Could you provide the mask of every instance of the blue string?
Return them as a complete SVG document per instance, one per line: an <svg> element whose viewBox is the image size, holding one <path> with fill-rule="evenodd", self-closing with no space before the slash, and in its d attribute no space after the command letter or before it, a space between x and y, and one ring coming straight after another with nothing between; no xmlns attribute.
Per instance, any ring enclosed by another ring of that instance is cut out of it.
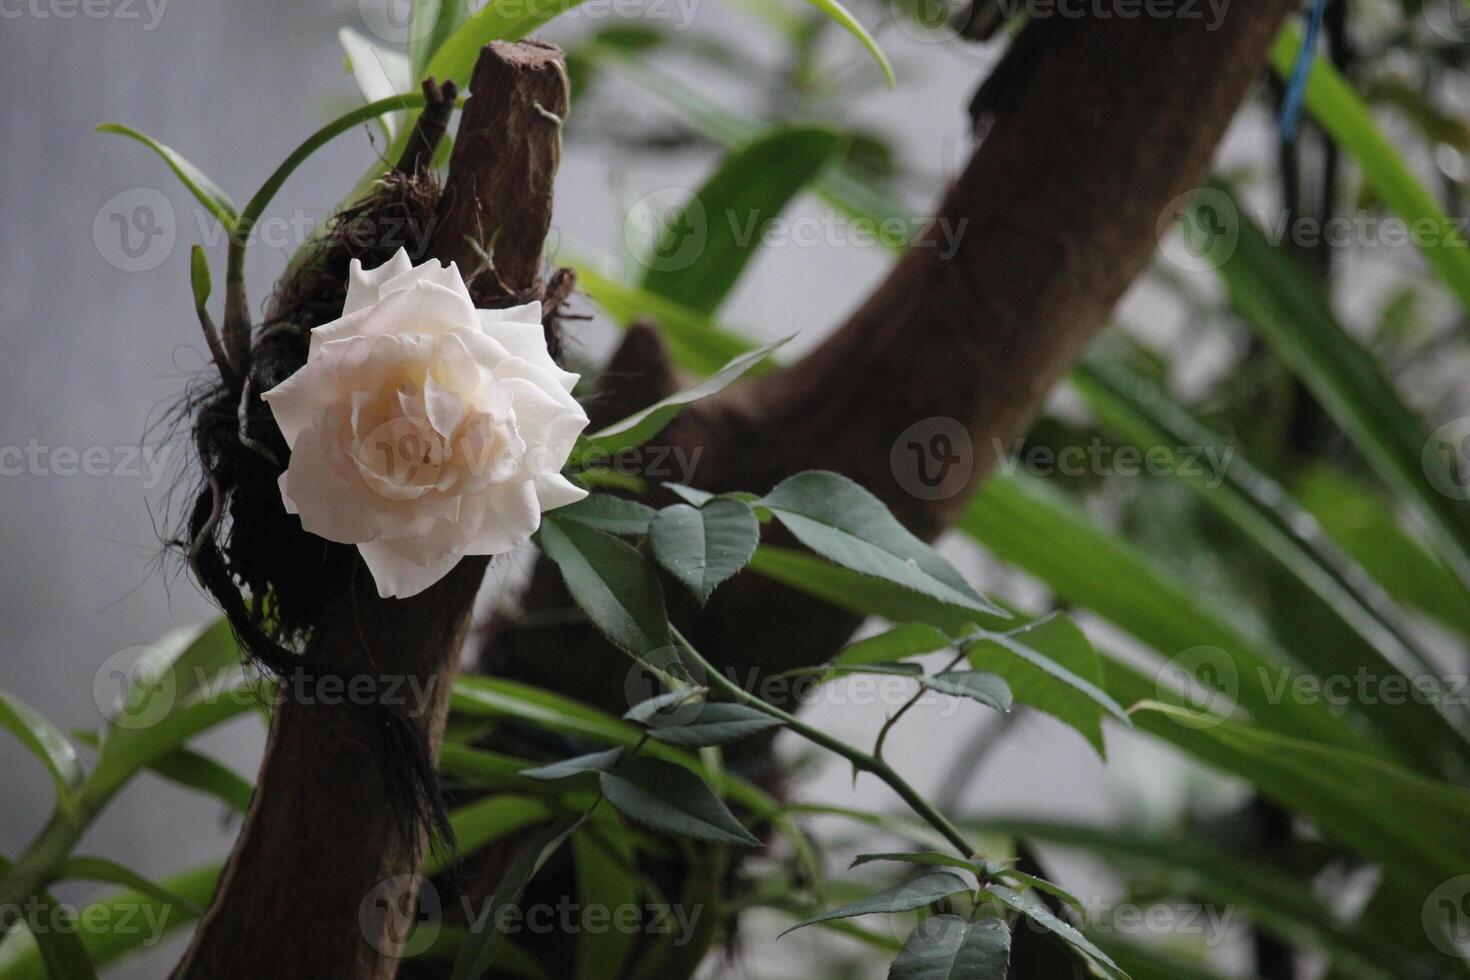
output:
<svg viewBox="0 0 1470 980"><path fill-rule="evenodd" d="M1308 20L1306 33L1294 64L1283 100L1279 125L1279 133L1282 141L1289 144L1295 141L1300 121L1306 88L1316 45L1322 29L1327 4L1325 0L1313 0Z"/></svg>

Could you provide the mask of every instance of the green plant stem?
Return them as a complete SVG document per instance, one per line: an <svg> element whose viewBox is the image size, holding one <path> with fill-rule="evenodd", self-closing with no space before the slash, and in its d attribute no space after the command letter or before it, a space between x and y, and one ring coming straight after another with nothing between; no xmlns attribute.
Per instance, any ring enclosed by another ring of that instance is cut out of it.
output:
<svg viewBox="0 0 1470 980"><path fill-rule="evenodd" d="M916 814L948 840L967 861L976 851L951 821L932 807L919 793L885 762L849 745L802 721L795 716L749 693L725 676L702 656L679 630L671 625L671 630L676 643L704 672L707 684L735 700L781 721L789 729L817 745L843 757L858 769L875 775L895 791Z"/></svg>
<svg viewBox="0 0 1470 980"><path fill-rule="evenodd" d="M253 226L284 182L300 165L325 143L356 126L390 112L423 108L427 101L423 93L397 95L367 104L328 123L305 140L281 163L241 211L231 234L227 261L225 305L225 342L232 359L236 359L241 343L245 345L245 360L236 362L237 366L248 365L249 317L244 288L245 252ZM463 100L456 100L455 107L463 106Z"/></svg>

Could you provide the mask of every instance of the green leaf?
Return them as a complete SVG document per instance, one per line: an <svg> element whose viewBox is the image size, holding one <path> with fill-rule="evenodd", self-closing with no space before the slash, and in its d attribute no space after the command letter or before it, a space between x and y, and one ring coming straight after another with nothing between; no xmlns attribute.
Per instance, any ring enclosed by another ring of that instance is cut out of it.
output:
<svg viewBox="0 0 1470 980"><path fill-rule="evenodd" d="M927 919L914 929L888 971L888 980L1006 980L1012 935L1004 919L986 918L972 922L955 915L939 915Z"/></svg>
<svg viewBox="0 0 1470 980"><path fill-rule="evenodd" d="M209 265L207 257L201 245L196 244L191 247L191 287L195 304L196 310L203 310L211 294L212 289Z"/></svg>
<svg viewBox="0 0 1470 980"><path fill-rule="evenodd" d="M778 938L800 928L817 923L869 914L905 912L923 908L951 895L972 892L972 887L962 878L950 872L943 871L923 875L906 883L894 886L857 901L845 904L796 924L783 931Z"/></svg>
<svg viewBox="0 0 1470 980"><path fill-rule="evenodd" d="M760 501L804 546L837 564L984 615L1005 616L1004 611L979 595L945 559L901 525L877 498L853 481L836 473L815 470L786 478Z"/></svg>
<svg viewBox="0 0 1470 980"><path fill-rule="evenodd" d="M920 621L934 625L953 637L970 634L978 617L969 609L943 602L886 581L837 566L809 553L762 543L748 566L753 571L834 605L864 615L874 615L895 623ZM1011 620L1010 614L986 620L1000 626Z"/></svg>
<svg viewBox="0 0 1470 980"><path fill-rule="evenodd" d="M1272 563L1305 591L1304 603L1316 599L1326 614L1341 626L1336 642L1291 644L1293 658L1323 677L1364 673L1381 679L1394 678L1409 690L1411 677L1436 677L1429 655L1400 624L1402 614L1365 572L1326 538L1310 515L1282 488L1191 417L1165 393L1128 370L1123 364L1092 357L1078 367L1073 380L1102 421L1151 454L1175 455L1175 447L1189 447L1193 453L1213 453L1218 473L1196 463L1171 469L1195 493L1259 546ZM1447 714L1444 697L1431 704L1412 699L1394 705L1374 697L1353 706L1405 760L1419 760L1429 769L1457 754L1470 759L1470 743ZM1464 710L1455 713L1461 726L1469 729Z"/></svg>
<svg viewBox="0 0 1470 980"><path fill-rule="evenodd" d="M972 670L968 671L948 671L926 676L922 683L938 692L971 699L1006 714L1011 710L1013 694L1005 679L995 674Z"/></svg>
<svg viewBox="0 0 1470 980"><path fill-rule="evenodd" d="M1257 928L1295 945L1318 948L1339 964L1353 967L1351 975L1413 974L1433 975L1429 967L1385 932L1381 924L1368 916L1345 922L1315 891L1312 879L1270 863L1232 851L1195 835L1160 835L1141 827L1102 828L1054 821L1000 818L987 819L971 826L979 833L1011 835L1046 847L1081 852L1134 881L1147 882L1161 894L1189 894L1199 901L1216 907L1239 908Z"/></svg>
<svg viewBox="0 0 1470 980"><path fill-rule="evenodd" d="M706 603L715 589L742 569L754 553L759 541L759 524L750 506L736 499L724 497L712 499L698 509L685 503L661 509L650 525L649 538L657 562L692 591L701 604Z"/></svg>
<svg viewBox="0 0 1470 980"><path fill-rule="evenodd" d="M665 670L677 662L665 612L661 587L651 568L637 549L609 534L573 521L561 521L553 514L547 514L536 537L542 549L560 570L571 596L610 641L641 662L648 662L655 670Z"/></svg>
<svg viewBox="0 0 1470 980"><path fill-rule="evenodd" d="M1101 662L1084 634L1066 617L1058 615L1039 620L1008 633L989 633L965 649L973 667L993 672L1007 679L1017 700L1052 715L1084 736L1100 755L1105 755L1101 724L1104 712L1129 725L1128 718L1119 705L1102 688Z"/></svg>
<svg viewBox="0 0 1470 980"><path fill-rule="evenodd" d="M705 316L646 290L620 282L602 274L589 263L578 261L575 257L560 256L559 261L576 271L578 287L594 299L613 320L625 326L644 316L654 320L676 363L702 375L712 375L728 362L753 349L753 343L715 325ZM763 365L757 364L750 369L751 374L761 374Z"/></svg>
<svg viewBox="0 0 1470 980"><path fill-rule="evenodd" d="M468 0L419 0L414 5L410 23L411 70L407 72L411 84L427 77L427 68L434 55L465 21L470 13Z"/></svg>
<svg viewBox="0 0 1470 980"><path fill-rule="evenodd" d="M569 817L551 825L535 836L525 845L502 875L483 911L479 920L473 923L456 959L452 980L474 980L484 975L494 962L504 939L504 933L499 927L502 908L518 904L527 884L577 827L582 818Z"/></svg>
<svg viewBox="0 0 1470 980"><path fill-rule="evenodd" d="M593 493L580 501L557 509L557 519L574 521L612 534L625 535L645 535L657 511L653 508L638 502L609 494Z"/></svg>
<svg viewBox="0 0 1470 980"><path fill-rule="evenodd" d="M681 412L686 405L718 393L765 359L768 355L791 339L789 337L736 357L713 375L630 416L587 437L591 454L611 457L623 449L641 446L658 433Z"/></svg>
<svg viewBox="0 0 1470 980"><path fill-rule="evenodd" d="M882 71L889 86L896 86L896 78L892 65L873 37L838 0L806 0L814 7L824 13L836 23L855 37L873 57Z"/></svg>
<svg viewBox="0 0 1470 980"><path fill-rule="evenodd" d="M1470 509L1443 489L1457 486L1453 464L1433 445L1421 420L1405 405L1375 359L1335 319L1322 282L1308 273L1286 249L1272 246L1255 223L1241 213L1235 253L1219 268L1235 308L1301 379L1344 430L1380 477L1409 503L1431 530L1430 539L1462 580L1470 583ZM1470 250L1462 245L1458 252L1470 262Z"/></svg>
<svg viewBox="0 0 1470 980"><path fill-rule="evenodd" d="M394 96L413 92L415 84L409 58L400 52L390 49L367 38L353 29L344 27L338 31L338 39L344 50L351 71L365 102L371 103ZM384 129L389 139L394 139L403 121L403 113L393 113L381 117ZM423 4L416 4L413 16L418 17Z"/></svg>
<svg viewBox="0 0 1470 980"><path fill-rule="evenodd" d="M1002 904L1020 913L1028 919L1060 938L1079 952L1109 980L1128 980L1127 975L1121 971L1111 958L1074 927L1056 916L1042 901L1032 894L1018 892L1006 886L993 884L983 889L982 895L993 897Z"/></svg>
<svg viewBox="0 0 1470 980"><path fill-rule="evenodd" d="M760 246L766 229L803 187L816 177L843 142L834 130L805 126L778 126L730 153L688 204L671 212L657 239L653 254L641 258L647 268L642 281L643 288L698 313L712 314L726 298Z"/></svg>
<svg viewBox="0 0 1470 980"><path fill-rule="evenodd" d="M834 659L834 664L855 665L868 663L897 661L947 648L955 642L941 630L927 623L907 623L884 632L849 645Z"/></svg>
<svg viewBox="0 0 1470 980"><path fill-rule="evenodd" d="M243 815L248 809L254 792L254 783L213 759L188 749L178 749L156 760L149 768L171 782L215 797Z"/></svg>
<svg viewBox="0 0 1470 980"><path fill-rule="evenodd" d="M637 854L628 834L601 834L585 826L572 836L577 894L585 908L621 909L636 905L644 888L636 876ZM639 939L639 935L631 930L616 928L603 932L583 928L576 931L575 980L603 980L624 975L623 970Z"/></svg>
<svg viewBox="0 0 1470 980"><path fill-rule="evenodd" d="M1447 215L1418 177L1393 142L1374 122L1372 113L1328 59L1313 58L1304 99L1305 106L1335 142L1357 160L1368 183L1409 229L1433 228L1431 235L1413 235L1424 256L1465 308L1470 309L1470 249L1457 221ZM1300 32L1292 25L1279 32L1271 52L1271 64L1284 79L1290 75L1302 42Z"/></svg>
<svg viewBox="0 0 1470 980"><path fill-rule="evenodd" d="M659 722L659 716L655 715L650 723L649 733L651 737L666 744L690 748L721 746L781 726L781 721L754 708L739 704L723 702L704 702L674 712L668 719L677 723Z"/></svg>
<svg viewBox="0 0 1470 980"><path fill-rule="evenodd" d="M1363 567L1372 580L1390 592L1399 602L1424 612L1451 629L1470 636L1470 588L1405 531L1386 496L1339 472L1319 468L1307 470L1296 479L1293 488L1298 498L1331 537Z"/></svg>
<svg viewBox="0 0 1470 980"><path fill-rule="evenodd" d="M115 679L128 681L120 708L111 718L88 793L108 793L130 778L138 769L155 765L199 732L250 710L259 704L254 684L242 680L240 648L227 621L221 618L192 638L164 639L125 673L115 674Z"/></svg>
<svg viewBox="0 0 1470 980"><path fill-rule="evenodd" d="M158 759L146 768L162 777L177 784L215 797L241 814L247 811L254 791L253 783L214 759L186 748L180 748ZM93 731L77 731L72 733L78 741L97 749L101 741Z"/></svg>
<svg viewBox="0 0 1470 980"><path fill-rule="evenodd" d="M1463 829L1470 824L1470 793L1445 783L1431 780L1379 759L1331 746L1289 738L1262 729L1155 702L1144 702L1133 709L1135 724L1148 731L1171 727L1170 738L1207 764L1250 780L1261 794L1312 819L1324 835L1369 860L1383 862L1415 877L1427 892L1470 865L1470 842Z"/></svg>
<svg viewBox="0 0 1470 980"><path fill-rule="evenodd" d="M1200 663L1219 666L1226 676L1214 679L1197 670L1196 677L1257 715L1258 722L1283 732L1359 748L1370 745L1327 704L1276 696L1265 680L1278 678L1290 658L1263 638L1245 631L1234 618L1154 562L1134 544L1102 526L1055 488L1034 477L996 473L983 485L960 520L960 528L984 545L997 559L1031 572L1061 598L1102 616L1169 659L1196 649L1211 653L1217 659L1203 658ZM1149 692L1159 691L1155 680Z"/></svg>
<svg viewBox="0 0 1470 980"><path fill-rule="evenodd" d="M643 725L675 724L708 695L708 688L689 686L642 700L623 714L622 719Z"/></svg>
<svg viewBox="0 0 1470 980"><path fill-rule="evenodd" d="M76 813L76 792L81 786L85 777L75 749L65 735L45 718L8 692L0 689L0 725L11 732L27 749L43 763L51 775L55 788L58 812L70 816Z"/></svg>
<svg viewBox="0 0 1470 980"><path fill-rule="evenodd" d="M106 882L119 885L167 904L176 904L184 907L195 916L201 910L189 900L170 891L167 887L152 882L120 864L105 858L81 856L69 858L60 865L56 874L57 880L88 880Z"/></svg>
<svg viewBox="0 0 1470 980"><path fill-rule="evenodd" d="M97 974L92 961L78 935L76 925L67 907L59 903L48 893L36 897L36 915L47 926L32 933L44 964L46 975L53 980L96 980Z"/></svg>
<svg viewBox="0 0 1470 980"><path fill-rule="evenodd" d="M936 851L918 851L916 852L880 852L860 854L849 865L849 869L876 862L898 862L933 867L946 867L959 869L978 874L978 868L974 862L954 855Z"/></svg>
<svg viewBox="0 0 1470 980"><path fill-rule="evenodd" d="M992 870L994 876L1020 886L1022 890L1029 888L1053 896L1074 909L1079 916L1085 917L1086 911L1079 899L1058 885L1037 876L1006 867Z"/></svg>
<svg viewBox="0 0 1470 980"><path fill-rule="evenodd" d="M494 40L520 40L560 14L578 6L582 0L526 0L519 3L487 3L464 20L442 43L429 60L420 77L433 77L441 82L452 78L462 89L467 85L481 49Z"/></svg>
<svg viewBox="0 0 1470 980"><path fill-rule="evenodd" d="M618 763L624 752L623 747L615 747L611 749L574 757L543 766L521 770L520 775L537 780L551 781L563 779L586 773L606 771Z"/></svg>
<svg viewBox="0 0 1470 980"><path fill-rule="evenodd" d="M608 801L629 817L657 831L718 843L757 847L761 842L744 828L724 804L698 776L683 767L655 759L640 756L627 760L615 770L601 773L599 778L602 791Z"/></svg>
<svg viewBox="0 0 1470 980"><path fill-rule="evenodd" d="M229 231L234 230L238 217L238 210L228 195L191 163L170 147L155 140L130 127L115 123L102 123L96 131L121 135L141 143L157 153L199 202Z"/></svg>

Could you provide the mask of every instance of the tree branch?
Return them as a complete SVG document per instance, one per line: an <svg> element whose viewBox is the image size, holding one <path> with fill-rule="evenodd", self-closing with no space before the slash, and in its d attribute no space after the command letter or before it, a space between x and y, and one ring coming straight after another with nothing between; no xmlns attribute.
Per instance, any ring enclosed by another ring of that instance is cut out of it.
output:
<svg viewBox="0 0 1470 980"><path fill-rule="evenodd" d="M415 887L380 887L385 880L414 873L415 842L405 841L386 801L378 760L369 757L354 716L320 690L301 697L286 684L281 692L254 799L210 909L174 976L183 980L278 977L385 980L397 973L396 951L410 924ZM472 79L473 96L466 104L430 255L473 269L486 229L503 228L494 247L500 284L515 292L537 287L543 238L550 220L553 181L560 154L559 128L549 124L542 110L566 114L569 86L559 50L539 42L495 43L482 52ZM309 655L390 683L398 679L411 711L424 723L437 753L458 658L487 559L471 556L428 591L406 600L378 599L367 570L359 562L349 590L330 601Z"/></svg>
<svg viewBox="0 0 1470 980"><path fill-rule="evenodd" d="M982 140L944 198L925 239L939 247L912 247L848 322L805 359L692 406L656 441L700 459L691 482L707 490L761 490L802 469L825 468L844 473L871 489L916 533L931 540L959 516L969 495L1012 441L1024 435L1055 382L1070 368L1156 247L1156 229L1171 200L1202 182L1214 148L1264 63L1269 44L1293 3L1287 0L1231 7L1217 26L1187 18L1049 18L1029 24L976 103ZM847 640L859 619L751 574L741 574L717 592L706 610L674 610L695 644L713 661L753 677L825 661ZM497 632L492 660L501 671L608 708L622 709L624 664L586 629L564 628ZM910 426L925 422L954 425L970 446L960 445L965 478L946 496L923 495L895 446ZM526 601L532 609L568 603L550 575L536 575Z"/></svg>

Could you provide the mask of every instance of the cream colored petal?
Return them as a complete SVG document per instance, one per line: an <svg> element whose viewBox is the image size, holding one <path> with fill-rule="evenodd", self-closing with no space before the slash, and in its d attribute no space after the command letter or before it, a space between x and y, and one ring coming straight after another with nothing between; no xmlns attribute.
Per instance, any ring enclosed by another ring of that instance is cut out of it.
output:
<svg viewBox="0 0 1470 980"><path fill-rule="evenodd" d="M308 364L260 397L268 404L288 447L293 449L302 430L309 426L321 405L321 399L324 394L331 395L322 387L320 376Z"/></svg>
<svg viewBox="0 0 1470 980"><path fill-rule="evenodd" d="M320 355L320 350L325 343L360 335L362 325L372 311L372 304L328 323L317 327L309 332L308 364Z"/></svg>
<svg viewBox="0 0 1470 980"><path fill-rule="evenodd" d="M581 377L577 374L566 371L556 364L548 350L540 317L540 303L534 303L508 310L477 310L485 334L501 343L511 355L518 357L550 373L564 391L570 392ZM519 310L535 314L530 316L519 316Z"/></svg>
<svg viewBox="0 0 1470 980"><path fill-rule="evenodd" d="M506 553L526 542L539 527L541 513L536 491L531 481L491 485L475 497L483 509L478 532L466 547L467 554L494 555Z"/></svg>
<svg viewBox="0 0 1470 980"><path fill-rule="evenodd" d="M338 448L322 445L317 428L309 427L300 432L286 471L279 482L288 511L299 514L304 529L328 540L344 543L356 543L378 537L386 524L393 523L389 514L385 514L380 505L381 498L373 494L356 474L356 463Z"/></svg>
<svg viewBox="0 0 1470 980"><path fill-rule="evenodd" d="M588 495L588 491L578 487L565 477L558 473L535 477L533 483L535 487L540 508L544 512L585 499Z"/></svg>
<svg viewBox="0 0 1470 980"><path fill-rule="evenodd" d="M380 598L407 598L425 591L449 573L463 556L463 552L453 551L438 556L427 562L416 561L403 553L400 541L372 541L358 544L358 549L373 576Z"/></svg>
<svg viewBox="0 0 1470 980"><path fill-rule="evenodd" d="M378 299L385 299L394 292L427 283L431 283L446 289L461 297L473 309L473 302L456 263L446 265L433 258L419 265L403 271L381 283L378 292ZM473 318L466 325L474 323Z"/></svg>
<svg viewBox="0 0 1470 980"><path fill-rule="evenodd" d="M379 299L381 285L411 270L412 264L405 250L401 247L388 261L371 270L364 270L359 259L353 259L350 264L346 299L343 311L344 317L371 305Z"/></svg>

